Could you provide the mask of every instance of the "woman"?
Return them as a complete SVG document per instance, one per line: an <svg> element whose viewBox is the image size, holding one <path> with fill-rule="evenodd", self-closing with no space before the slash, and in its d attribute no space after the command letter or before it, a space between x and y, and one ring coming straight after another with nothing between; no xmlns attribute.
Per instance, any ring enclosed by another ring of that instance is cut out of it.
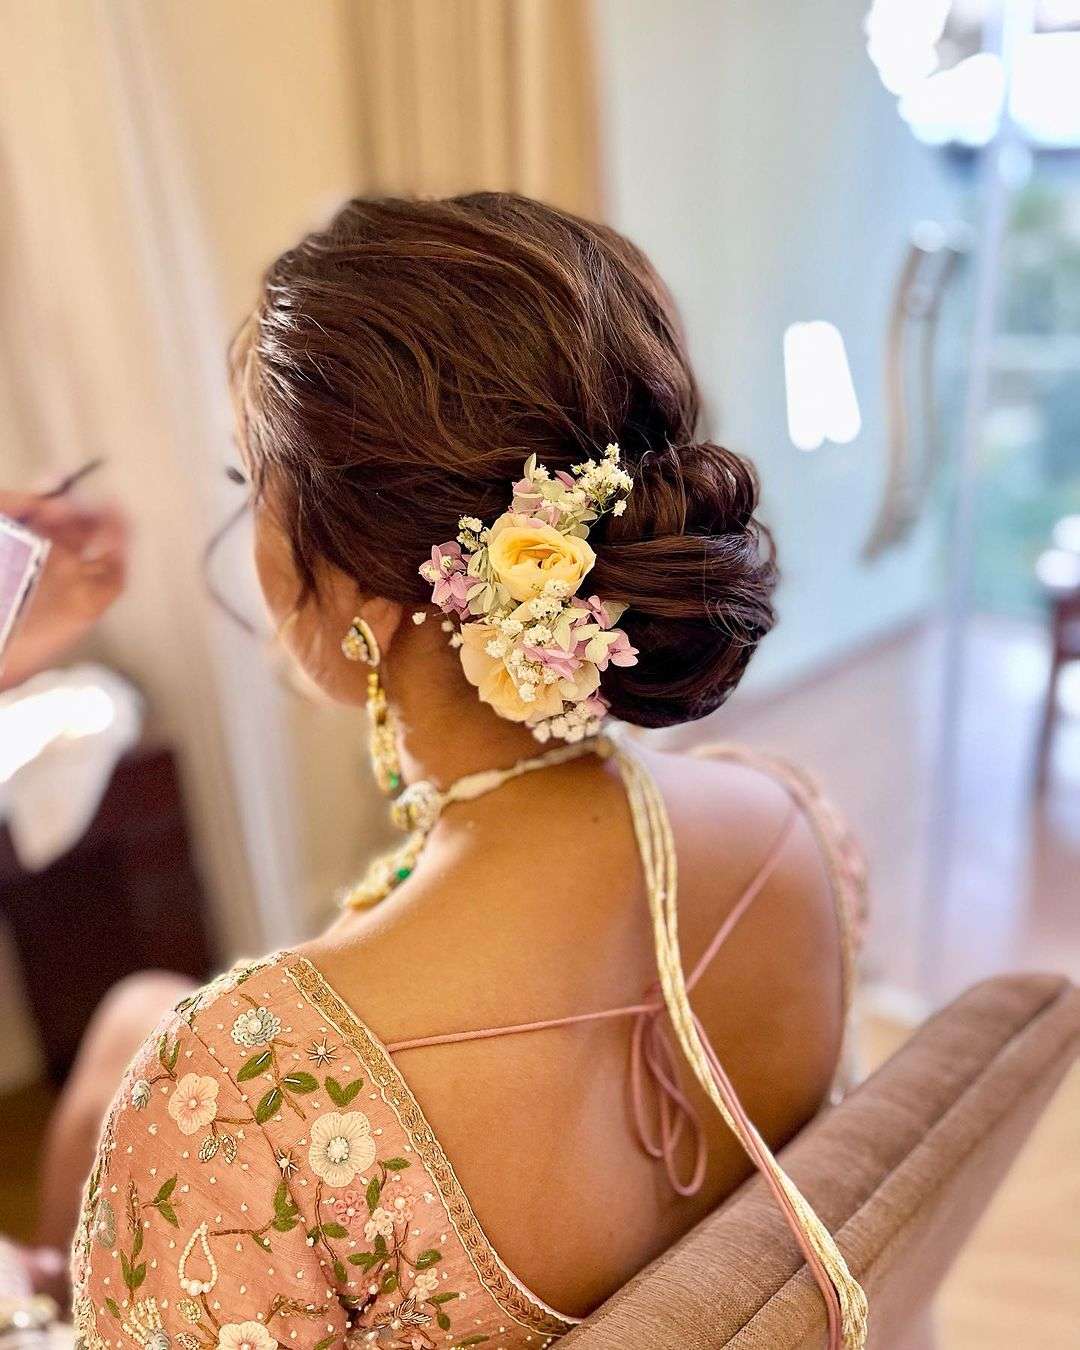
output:
<svg viewBox="0 0 1080 1350"><path fill-rule="evenodd" d="M294 658L330 697L368 708L375 773L409 839L351 890L337 923L305 947L239 967L176 1009L132 1064L107 1122L74 1250L75 1322L89 1345L273 1350L273 1346L538 1346L563 1333L712 1208L757 1164L765 1173L825 1296L832 1345L861 1344L864 1304L833 1244L768 1152L794 1135L826 1099L841 1053L857 870L829 813L799 777L729 749L708 761L611 746L602 718L657 728L704 716L725 700L772 621L774 569L755 518L757 481L745 460L695 436L699 400L667 295L644 257L614 232L516 196L483 193L442 202L356 201L274 264L232 358L242 452L256 507L256 561L267 604Z"/></svg>

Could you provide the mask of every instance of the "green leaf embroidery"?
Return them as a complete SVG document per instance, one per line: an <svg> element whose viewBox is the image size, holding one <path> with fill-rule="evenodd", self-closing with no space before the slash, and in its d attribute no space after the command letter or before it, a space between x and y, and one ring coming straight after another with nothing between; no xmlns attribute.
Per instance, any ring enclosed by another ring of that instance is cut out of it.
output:
<svg viewBox="0 0 1080 1350"><path fill-rule="evenodd" d="M385 1293L393 1292L398 1286L398 1280L396 1274L392 1271L387 1273L382 1282L381 1287L381 1291Z"/></svg>
<svg viewBox="0 0 1080 1350"><path fill-rule="evenodd" d="M348 1258L349 1263L363 1268L365 1272L369 1271L382 1260L376 1252L362 1252L350 1254Z"/></svg>
<svg viewBox="0 0 1080 1350"><path fill-rule="evenodd" d="M178 1178L175 1174L163 1183L158 1190L151 1204L158 1205L169 1200L177 1184Z"/></svg>
<svg viewBox="0 0 1080 1350"><path fill-rule="evenodd" d="M444 1311L439 1311L436 1317L437 1325L443 1330L448 1332L451 1328L451 1323L450 1319Z"/></svg>
<svg viewBox="0 0 1080 1350"><path fill-rule="evenodd" d="M439 1305L459 1299L460 1296L458 1292L442 1292L431 1297L428 1301L433 1304Z"/></svg>
<svg viewBox="0 0 1080 1350"><path fill-rule="evenodd" d="M455 1343L455 1350L459 1350L459 1348L468 1347L486 1343L490 1338L486 1335L473 1335Z"/></svg>
<svg viewBox="0 0 1080 1350"><path fill-rule="evenodd" d="M118 1305L114 1299L108 1296L105 1301L107 1307L114 1317L121 1320L121 1313Z"/></svg>
<svg viewBox="0 0 1080 1350"><path fill-rule="evenodd" d="M274 1211L279 1214L287 1211L293 1207L286 1181L282 1180L278 1185L275 1191L273 1202Z"/></svg>
<svg viewBox="0 0 1080 1350"><path fill-rule="evenodd" d="M441 1260L441 1253L434 1249L428 1249L421 1253L414 1262L416 1269L421 1270L429 1268Z"/></svg>
<svg viewBox="0 0 1080 1350"><path fill-rule="evenodd" d="M388 1254L388 1249L385 1237L381 1235L377 1235L373 1243L373 1248L376 1254L382 1258L386 1258Z"/></svg>
<svg viewBox="0 0 1080 1350"><path fill-rule="evenodd" d="M263 1124L275 1114L281 1105L282 1094L279 1088L275 1086L268 1091L260 1100L255 1111L256 1123Z"/></svg>
<svg viewBox="0 0 1080 1350"><path fill-rule="evenodd" d="M236 1076L238 1081L247 1081L260 1075L268 1068L272 1060L272 1053L270 1049L265 1049L251 1058L241 1067Z"/></svg>
<svg viewBox="0 0 1080 1350"><path fill-rule="evenodd" d="M382 1166L389 1171L403 1171L411 1165L408 1159L396 1157L382 1161Z"/></svg>
<svg viewBox="0 0 1080 1350"><path fill-rule="evenodd" d="M322 1224L322 1233L327 1237L337 1239L342 1239L348 1236L347 1230L342 1224L334 1222Z"/></svg>
<svg viewBox="0 0 1080 1350"><path fill-rule="evenodd" d="M342 1107L347 1106L356 1096L363 1086L362 1080L357 1080L347 1085L343 1085L333 1077L329 1076L325 1079L326 1091L336 1106Z"/></svg>
<svg viewBox="0 0 1080 1350"><path fill-rule="evenodd" d="M180 1045L179 1037L170 1048L166 1034L162 1036L159 1042L159 1060L167 1072L171 1074L175 1068L178 1057Z"/></svg>
<svg viewBox="0 0 1080 1350"><path fill-rule="evenodd" d="M157 1207L159 1212L164 1219L174 1227L178 1227L178 1219L174 1209L168 1202L161 1201Z"/></svg>
<svg viewBox="0 0 1080 1350"><path fill-rule="evenodd" d="M136 1230L134 1234L132 1248L132 1258L133 1260L138 1256L142 1249L144 1240L144 1233L141 1224Z"/></svg>
<svg viewBox="0 0 1080 1350"><path fill-rule="evenodd" d="M381 1188L378 1178L373 1178L368 1184L366 1191L366 1202L370 1212L377 1208L381 1192Z"/></svg>
<svg viewBox="0 0 1080 1350"><path fill-rule="evenodd" d="M145 1279L147 1271L147 1266L145 1262L141 1262L131 1273L131 1282L130 1287L133 1293L139 1288Z"/></svg>
<svg viewBox="0 0 1080 1350"><path fill-rule="evenodd" d="M297 1226L299 1220L289 1215L279 1214L274 1219L272 1225L276 1231L285 1232L290 1231Z"/></svg>
<svg viewBox="0 0 1080 1350"><path fill-rule="evenodd" d="M318 1082L309 1072L295 1071L286 1075L282 1080L282 1086L292 1092L298 1094L306 1094L318 1090Z"/></svg>
<svg viewBox="0 0 1080 1350"><path fill-rule="evenodd" d="M333 1268L335 1279L340 1283L345 1283L347 1279L347 1272L343 1264L340 1260L334 1259Z"/></svg>
<svg viewBox="0 0 1080 1350"><path fill-rule="evenodd" d="M335 1335L331 1334L316 1343L312 1350L328 1350L328 1347L332 1344L335 1339Z"/></svg>

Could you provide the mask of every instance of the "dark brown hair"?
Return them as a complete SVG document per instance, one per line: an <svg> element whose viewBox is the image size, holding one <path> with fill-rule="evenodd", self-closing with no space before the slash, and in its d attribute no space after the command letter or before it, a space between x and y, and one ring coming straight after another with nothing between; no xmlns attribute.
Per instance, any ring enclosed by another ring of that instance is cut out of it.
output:
<svg viewBox="0 0 1080 1350"><path fill-rule="evenodd" d="M754 517L759 489L752 465L720 445L695 440L700 401L667 292L645 257L622 236L602 226L514 194L477 193L446 200L356 200L269 267L258 307L234 344L231 367L245 449L260 484L273 483L304 587L314 588L320 560L356 578L363 592L408 604L427 601L429 590L416 571L434 543L454 537L462 514L490 520L507 508L510 486L533 451L551 470L564 469L616 441L635 483L624 516L604 518L589 534L597 559L588 590L629 606L621 623L641 655L634 667L608 667L601 684L616 717L642 726L663 726L703 716L718 706L736 684L757 644L772 625L775 573L768 536Z"/></svg>

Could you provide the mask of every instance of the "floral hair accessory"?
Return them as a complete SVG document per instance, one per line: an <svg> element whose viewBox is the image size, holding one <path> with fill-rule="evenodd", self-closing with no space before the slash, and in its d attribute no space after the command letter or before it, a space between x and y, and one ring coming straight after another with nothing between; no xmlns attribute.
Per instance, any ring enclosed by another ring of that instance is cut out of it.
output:
<svg viewBox="0 0 1080 1350"><path fill-rule="evenodd" d="M456 540L436 546L418 571L432 586L432 601L447 617L443 625L459 654L466 677L499 715L528 725L541 743L553 738L574 742L598 733L609 704L599 690L601 673L610 665L633 666L639 655L617 623L627 606L596 597L576 598L596 558L587 540L590 525L604 514L622 515L633 480L621 466L619 446L609 444L602 459L589 460L553 475L531 455L513 489L511 507L487 528L477 517L461 517Z"/></svg>

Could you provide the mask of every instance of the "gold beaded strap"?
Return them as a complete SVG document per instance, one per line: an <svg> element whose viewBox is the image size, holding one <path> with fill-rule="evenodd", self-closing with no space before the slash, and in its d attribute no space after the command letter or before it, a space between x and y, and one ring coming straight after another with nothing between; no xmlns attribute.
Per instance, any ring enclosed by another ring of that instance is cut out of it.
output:
<svg viewBox="0 0 1080 1350"><path fill-rule="evenodd" d="M614 752L627 792L644 871L646 891L653 925L659 975L665 1003L678 1039L696 1077L769 1185L802 1250L826 1303L829 1350L861 1350L866 1343L868 1310L865 1294L850 1272L834 1239L776 1159L740 1104L729 1079L704 1036L689 1001L680 952L677 921L677 867L670 822L659 790L643 764L622 746Z"/></svg>

